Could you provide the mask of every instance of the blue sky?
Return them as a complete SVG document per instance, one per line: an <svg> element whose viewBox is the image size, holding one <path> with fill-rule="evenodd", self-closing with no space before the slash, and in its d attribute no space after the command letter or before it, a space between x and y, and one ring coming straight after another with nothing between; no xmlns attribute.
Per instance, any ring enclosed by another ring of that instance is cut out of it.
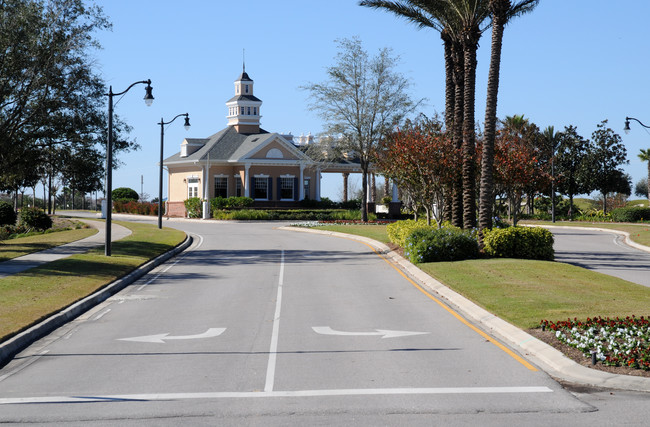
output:
<svg viewBox="0 0 650 427"><path fill-rule="evenodd" d="M120 155L123 165L113 173L113 188L130 187L140 192L142 175L145 192L154 198L158 193L158 165L161 117L167 121L180 113L190 113L192 128L185 132L181 117L165 129L165 158L176 153L184 137L204 138L226 127L226 101L234 95L234 82L242 69L242 49L246 50L246 70L255 82L255 94L263 101L261 125L270 132L317 133L323 129L323 121L308 109L308 93L299 86L325 80L325 68L335 62L336 39L358 36L371 54L386 46L402 59L399 69L411 82L411 96L428 99L421 111L428 115L444 111L444 60L439 34L431 30L422 30L386 12L359 7L356 0L301 1L295 0L250 0L243 2L217 0L96 0L113 24L113 30L95 35L104 48L94 54L100 72L117 93L136 81L151 79L155 101L150 108L143 105L144 86L136 86L116 103L115 111L133 127L132 135L143 148L139 151ZM619 4L603 0L542 0L534 13L518 18L507 26L504 37L498 117L522 113L541 128L552 125L557 131L574 124L582 136L589 138L599 122L609 118L609 125L623 137L631 164L624 166L635 182L647 176L647 166L636 157L640 149L650 147L650 133L633 121L630 135L623 134L624 117L632 116L650 125L648 59L650 1L628 0ZM476 120L483 123L490 38L489 31L481 39L478 60L476 104ZM335 200L340 198L342 181L339 175L324 174L323 195Z"/></svg>

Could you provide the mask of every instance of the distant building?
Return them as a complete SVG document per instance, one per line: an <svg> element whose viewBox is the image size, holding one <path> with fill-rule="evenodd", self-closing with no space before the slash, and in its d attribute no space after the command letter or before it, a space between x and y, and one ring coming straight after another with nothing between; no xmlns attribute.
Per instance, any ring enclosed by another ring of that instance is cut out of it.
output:
<svg viewBox="0 0 650 427"><path fill-rule="evenodd" d="M320 200L320 190L321 172L360 172L358 164L350 163L333 164L316 162L305 154L304 147L315 141L312 135L301 135L295 145L293 135L268 132L260 127L262 101L254 95L254 82L244 70L235 82L235 96L226 102L227 112L227 127L206 138L186 138L181 144L180 151L163 161L168 170L168 198L166 216L186 216L184 201L189 198L198 197L205 200L219 196L223 197L244 196L254 198L256 207L289 207L297 205L302 199Z"/></svg>

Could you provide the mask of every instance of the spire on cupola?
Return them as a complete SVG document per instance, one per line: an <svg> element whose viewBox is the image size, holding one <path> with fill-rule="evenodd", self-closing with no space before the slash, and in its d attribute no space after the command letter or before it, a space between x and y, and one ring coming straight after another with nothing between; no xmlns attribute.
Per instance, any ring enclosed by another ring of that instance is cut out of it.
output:
<svg viewBox="0 0 650 427"><path fill-rule="evenodd" d="M228 110L228 126L234 126L238 133L251 134L260 133L260 108L262 101L253 95L253 81L246 72L245 67L245 59L243 60L242 73L235 82L235 96L226 102Z"/></svg>

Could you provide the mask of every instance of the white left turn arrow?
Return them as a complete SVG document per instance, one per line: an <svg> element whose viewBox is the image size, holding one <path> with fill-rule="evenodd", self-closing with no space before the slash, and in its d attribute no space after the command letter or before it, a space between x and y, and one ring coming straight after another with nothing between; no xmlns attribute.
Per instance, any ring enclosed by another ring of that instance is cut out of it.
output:
<svg viewBox="0 0 650 427"><path fill-rule="evenodd" d="M227 328L210 328L205 332L201 334L180 336L169 336L169 333L160 334L145 336L126 338L119 339L117 340L132 341L141 342L160 343L164 343L169 340L183 340L200 339L216 337L222 334Z"/></svg>
<svg viewBox="0 0 650 427"><path fill-rule="evenodd" d="M326 326L324 327L311 327L316 333L324 335L353 336L381 336L382 339L389 338L402 337L415 335L428 334L429 332L398 331L377 329L373 332L350 332L333 330L331 327Z"/></svg>

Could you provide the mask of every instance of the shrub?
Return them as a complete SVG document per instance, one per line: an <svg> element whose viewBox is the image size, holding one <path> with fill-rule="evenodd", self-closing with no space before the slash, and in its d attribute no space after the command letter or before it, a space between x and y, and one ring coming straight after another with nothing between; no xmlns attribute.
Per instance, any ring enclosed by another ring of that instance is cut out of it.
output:
<svg viewBox="0 0 650 427"><path fill-rule="evenodd" d="M20 223L25 226L32 229L41 230L46 230L52 227L52 221L50 217L45 213L38 208L23 208L20 213Z"/></svg>
<svg viewBox="0 0 650 427"><path fill-rule="evenodd" d="M635 222L646 221L650 220L650 208L642 207L635 207L629 208L626 207L622 208L618 208L611 211L611 217L614 222Z"/></svg>
<svg viewBox="0 0 650 427"><path fill-rule="evenodd" d="M144 215L158 215L158 204L151 202L139 202L131 200L123 200L117 200L113 202L113 208L115 212L120 213L124 213Z"/></svg>
<svg viewBox="0 0 650 427"><path fill-rule="evenodd" d="M220 197L216 197L210 200L211 211L213 212L213 216L215 216L214 210L240 209L243 209L251 206L254 202L253 198L245 197L230 197L226 198Z"/></svg>
<svg viewBox="0 0 650 427"><path fill-rule="evenodd" d="M387 235L391 242L405 248L407 238L414 230L437 228L437 226L431 226L427 225L426 220L421 219L417 221L408 219L396 222L387 226Z"/></svg>
<svg viewBox="0 0 650 427"><path fill-rule="evenodd" d="M436 229L430 227L417 229L406 238L405 253L413 263L435 262L446 261L456 261L477 258L479 255L479 248L477 240L468 233L456 227L444 227Z"/></svg>
<svg viewBox="0 0 650 427"><path fill-rule="evenodd" d="M486 230L484 233L484 250L487 255L493 257L547 260L554 260L554 254L553 244L554 240L552 233L548 230L538 227L510 227L503 229L498 229Z"/></svg>
<svg viewBox="0 0 650 427"><path fill-rule="evenodd" d="M195 198L190 198L184 201L184 204L189 218L202 218L202 200L197 197L193 197Z"/></svg>
<svg viewBox="0 0 650 427"><path fill-rule="evenodd" d="M0 201L0 225L14 225L16 222L17 216L14 210L12 205L9 203L4 201Z"/></svg>
<svg viewBox="0 0 650 427"><path fill-rule="evenodd" d="M123 187L112 190L111 196L113 200L131 200L135 201L139 200L139 195L134 189Z"/></svg>

